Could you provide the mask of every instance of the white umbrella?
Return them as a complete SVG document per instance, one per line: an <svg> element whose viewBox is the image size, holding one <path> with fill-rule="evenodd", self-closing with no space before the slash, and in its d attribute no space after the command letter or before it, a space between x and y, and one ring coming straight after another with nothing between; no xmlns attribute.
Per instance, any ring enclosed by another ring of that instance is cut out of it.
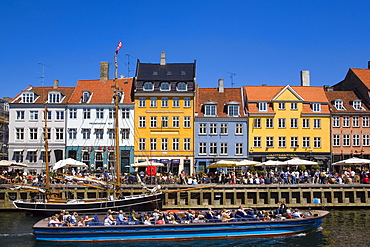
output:
<svg viewBox="0 0 370 247"><path fill-rule="evenodd" d="M220 168L233 167L237 166L237 161L221 160L218 161L214 163L213 163L206 168Z"/></svg>
<svg viewBox="0 0 370 247"><path fill-rule="evenodd" d="M246 166L257 165L261 163L257 161L255 161L247 160L244 160L236 162L236 166Z"/></svg>
<svg viewBox="0 0 370 247"><path fill-rule="evenodd" d="M23 167L27 167L27 165L25 164L12 161L5 160L1 160L0 163L0 167L5 167L16 166Z"/></svg>
<svg viewBox="0 0 370 247"><path fill-rule="evenodd" d="M287 165L318 165L318 162L311 161L305 160L298 158L294 158L289 160L288 160L284 162Z"/></svg>
<svg viewBox="0 0 370 247"><path fill-rule="evenodd" d="M265 166L269 167L268 166L272 167L279 166L286 166L287 164L285 162L272 160L267 160L269 161L266 161L256 165L257 166Z"/></svg>
<svg viewBox="0 0 370 247"><path fill-rule="evenodd" d="M75 160L71 158L66 158L68 159L61 160L55 163L54 167L53 165L53 170L56 170L60 168L75 167L88 167L85 163Z"/></svg>
<svg viewBox="0 0 370 247"><path fill-rule="evenodd" d="M143 162L131 164L131 167L145 167L150 166L163 167L164 165L163 163L148 161L144 161L146 162Z"/></svg>
<svg viewBox="0 0 370 247"><path fill-rule="evenodd" d="M332 165L357 165L370 164L370 160L366 159L356 158L357 157L354 157L344 160L333 163Z"/></svg>

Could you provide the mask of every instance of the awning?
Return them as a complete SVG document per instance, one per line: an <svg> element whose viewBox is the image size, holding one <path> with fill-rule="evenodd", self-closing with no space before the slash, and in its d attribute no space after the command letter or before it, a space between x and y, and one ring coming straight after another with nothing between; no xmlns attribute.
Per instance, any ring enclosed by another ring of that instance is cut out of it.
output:
<svg viewBox="0 0 370 247"><path fill-rule="evenodd" d="M25 150L23 149L14 149L14 152L23 152Z"/></svg>
<svg viewBox="0 0 370 247"><path fill-rule="evenodd" d="M160 163L166 164L170 161L167 159L162 159L161 158Z"/></svg>
<svg viewBox="0 0 370 247"><path fill-rule="evenodd" d="M175 164L173 163L180 163L180 159L173 159L172 158L171 163Z"/></svg>
<svg viewBox="0 0 370 247"><path fill-rule="evenodd" d="M36 152L38 150L36 149L27 149L27 152Z"/></svg>
<svg viewBox="0 0 370 247"><path fill-rule="evenodd" d="M156 159L149 159L150 162L158 162L158 160Z"/></svg>

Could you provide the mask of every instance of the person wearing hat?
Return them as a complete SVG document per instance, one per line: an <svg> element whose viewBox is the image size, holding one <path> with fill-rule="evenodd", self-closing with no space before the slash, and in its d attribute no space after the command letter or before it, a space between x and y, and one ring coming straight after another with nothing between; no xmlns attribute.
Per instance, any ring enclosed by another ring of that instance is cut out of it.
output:
<svg viewBox="0 0 370 247"><path fill-rule="evenodd" d="M124 211L120 210L117 218L117 223L120 224L121 224L126 220L123 214L123 212Z"/></svg>
<svg viewBox="0 0 370 247"><path fill-rule="evenodd" d="M140 221L136 218L135 214L135 211L133 210L131 210L130 215L130 221Z"/></svg>

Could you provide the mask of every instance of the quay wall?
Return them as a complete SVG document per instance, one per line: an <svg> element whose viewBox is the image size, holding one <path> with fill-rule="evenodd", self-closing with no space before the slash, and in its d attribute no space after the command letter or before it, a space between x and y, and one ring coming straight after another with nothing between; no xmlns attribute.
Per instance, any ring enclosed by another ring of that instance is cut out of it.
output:
<svg viewBox="0 0 370 247"><path fill-rule="evenodd" d="M370 207L370 184L325 184L321 185L317 184L285 185L275 184L277 185L216 185L213 187L204 188L205 185L195 185L191 186L181 185L162 185L162 191L171 193L165 193L163 205L163 209L206 209L210 207L217 209L224 208L236 208L241 205L244 207L261 208L275 208L280 201L284 201L288 206L293 208L298 207L326 207L330 208L339 207ZM57 197L64 199L69 198L103 198L109 196L110 194L97 189L88 188L79 186L69 185L71 186L55 187L52 188L51 195ZM0 209L15 209L12 203L16 198L30 199L36 196L37 192L12 190L5 185L0 185ZM121 187L122 195L133 195L146 193L139 185L125 185Z"/></svg>

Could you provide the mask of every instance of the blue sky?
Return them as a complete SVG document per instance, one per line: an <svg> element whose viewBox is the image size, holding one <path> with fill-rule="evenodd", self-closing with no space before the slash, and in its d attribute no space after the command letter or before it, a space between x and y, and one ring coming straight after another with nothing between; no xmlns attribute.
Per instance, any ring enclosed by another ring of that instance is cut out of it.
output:
<svg viewBox="0 0 370 247"><path fill-rule="evenodd" d="M332 85L342 80L345 76L349 68L367 68L367 63L370 59L370 1L364 1L236 1L198 0L176 1L122 0L118 1L92 0L79 1L65 0L14 0L0 2L0 97L13 97L29 85L41 86L41 73L44 65L44 86L52 85L54 79L59 79L61 86L74 86L79 79L99 79L100 60L113 63L113 57L118 41L122 40L123 46L119 54L119 75L134 76L136 61L158 63L161 50L166 52L167 62L192 62L197 59L197 82L200 87L216 87L218 78L225 78L225 87L231 87L231 80L229 72L235 73L233 86L252 85L300 85L300 70L310 70L312 86ZM130 54L131 72L128 71L128 58L125 54ZM113 65L109 73L113 76Z"/></svg>

